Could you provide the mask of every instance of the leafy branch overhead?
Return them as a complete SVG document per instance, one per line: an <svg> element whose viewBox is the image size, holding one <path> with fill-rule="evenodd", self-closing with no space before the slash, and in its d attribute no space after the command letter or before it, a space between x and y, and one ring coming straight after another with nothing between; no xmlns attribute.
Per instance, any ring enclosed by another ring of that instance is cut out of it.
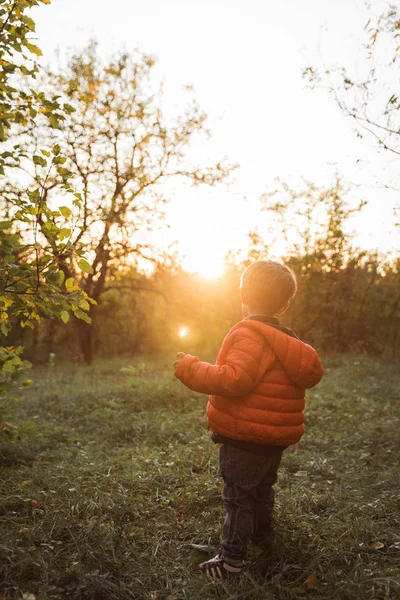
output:
<svg viewBox="0 0 400 600"><path fill-rule="evenodd" d="M74 109L69 103L60 102L60 96L55 92L49 95L37 86L38 65L36 60L42 51L32 42L36 24L26 13L31 8L40 4L49 4L51 0L27 0L19 1L3 0L0 6L0 164L1 189L0 202L3 219L0 223L0 335L5 340L13 325L32 328L43 318L58 318L66 322L71 312L77 317L89 322L88 310L92 301L78 285L66 286L63 266L66 255L77 264L85 259L83 247L77 252L71 240L73 210L68 206L54 207L49 204L46 188L48 181L56 174L63 179L63 194L65 202L77 210L82 200L72 185L73 174L63 166L66 161L57 145L50 147L46 144L31 151L21 145L16 134L35 137L38 119L45 119L51 128L57 128ZM0 348L0 395L8 394L24 380L24 372L30 365L21 358L22 348L8 345ZM35 178L34 184L26 189L20 186L17 192L12 181L19 180L21 171L32 172L36 169L42 169L41 176ZM9 409L2 403L0 419L9 416ZM4 429L0 423L1 431L10 432L10 426Z"/></svg>
<svg viewBox="0 0 400 600"><path fill-rule="evenodd" d="M21 1L3 0L0 7L0 142L5 142L13 133L16 127L24 127L32 132L38 115L45 115L52 127L58 127L72 107L60 102L56 93L50 96L44 94L42 90L34 89L33 84L39 72L39 68L36 59L42 55L41 50L33 42L35 30L35 23L26 13L28 9L41 4L50 4L50 0L25 0ZM12 165L18 163L21 152L18 146L9 145L6 150L0 153L0 174L4 174L4 165Z"/></svg>

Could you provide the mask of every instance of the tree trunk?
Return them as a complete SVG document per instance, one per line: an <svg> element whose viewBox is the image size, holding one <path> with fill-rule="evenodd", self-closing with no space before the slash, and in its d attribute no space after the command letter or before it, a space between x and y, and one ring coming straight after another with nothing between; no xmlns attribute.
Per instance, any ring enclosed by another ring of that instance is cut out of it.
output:
<svg viewBox="0 0 400 600"><path fill-rule="evenodd" d="M54 340L56 332L57 327L57 323L55 319L51 319L48 324L48 328L46 338L46 343L47 359L51 353L55 352L54 351Z"/></svg>
<svg viewBox="0 0 400 600"><path fill-rule="evenodd" d="M33 356L37 356L38 352L39 338L39 324L36 324L32 332L32 344L30 350L30 355Z"/></svg>
<svg viewBox="0 0 400 600"><path fill-rule="evenodd" d="M93 356L92 345L92 334L91 325L80 319L75 319L76 345L77 355L80 362L89 365L92 363Z"/></svg>

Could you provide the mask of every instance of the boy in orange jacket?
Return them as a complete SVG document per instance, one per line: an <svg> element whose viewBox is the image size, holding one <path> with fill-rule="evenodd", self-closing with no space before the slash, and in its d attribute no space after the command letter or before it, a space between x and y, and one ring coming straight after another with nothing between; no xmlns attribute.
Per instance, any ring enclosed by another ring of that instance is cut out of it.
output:
<svg viewBox="0 0 400 600"><path fill-rule="evenodd" d="M240 289L244 318L231 329L223 341L214 366L188 354L180 353L174 364L176 377L192 390L209 394L207 416L213 441L220 444L220 473L224 479L223 497L226 515L223 527L223 542L216 557L195 567L196 571L221 580L231 573L240 573L244 566L248 542L252 542L253 554L260 555L269 547L272 515L275 494L273 488L284 449L300 440L304 432L305 389L315 386L322 379L323 371L321 362L315 350L300 340L293 331L280 325L277 316L285 312L298 289L294 273L287 267L274 261L257 261L249 266L242 275Z"/></svg>

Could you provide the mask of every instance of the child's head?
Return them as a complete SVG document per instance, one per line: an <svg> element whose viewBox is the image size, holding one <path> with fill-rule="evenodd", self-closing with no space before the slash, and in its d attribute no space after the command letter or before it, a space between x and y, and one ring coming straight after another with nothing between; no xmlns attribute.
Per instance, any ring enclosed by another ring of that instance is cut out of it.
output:
<svg viewBox="0 0 400 600"><path fill-rule="evenodd" d="M242 274L240 287L243 310L245 314L261 314L272 316L283 313L288 308L290 299L296 294L297 288L297 284L295 276L291 269L284 265L273 261L260 260L251 264Z"/></svg>

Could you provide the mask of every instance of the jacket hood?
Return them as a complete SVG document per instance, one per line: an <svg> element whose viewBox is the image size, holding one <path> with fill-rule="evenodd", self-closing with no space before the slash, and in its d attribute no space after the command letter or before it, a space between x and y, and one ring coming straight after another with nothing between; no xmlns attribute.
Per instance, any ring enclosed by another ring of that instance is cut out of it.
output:
<svg viewBox="0 0 400 600"><path fill-rule="evenodd" d="M291 336L281 330L260 321L245 319L238 323L235 328L244 327L262 334L273 349L278 359L293 382L300 387L305 388L311 388L318 384L323 375L323 367L318 355L314 348L298 339Z"/></svg>

